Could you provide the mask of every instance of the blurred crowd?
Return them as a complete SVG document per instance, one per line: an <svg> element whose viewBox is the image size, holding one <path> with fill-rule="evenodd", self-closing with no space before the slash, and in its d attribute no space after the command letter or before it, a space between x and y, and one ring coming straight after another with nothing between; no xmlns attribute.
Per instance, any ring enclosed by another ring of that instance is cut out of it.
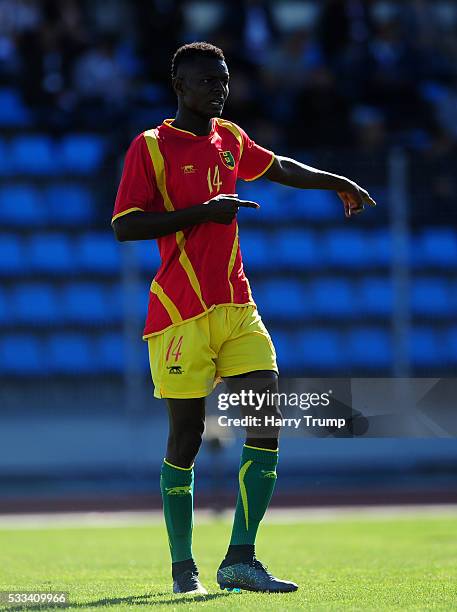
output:
<svg viewBox="0 0 457 612"><path fill-rule="evenodd" d="M328 0L324 1L286 0L185 0L0 0L0 82L18 87L42 126L112 127L113 122L147 124L160 122L164 113L174 111L174 97L169 84L170 60L175 49L182 43L203 38L224 48L231 72L231 94L226 116L254 127L254 133L262 132L262 143L273 148L285 144L294 149L357 146L361 152L381 152L395 142L433 156L453 155L457 134L457 2L449 0Z"/></svg>

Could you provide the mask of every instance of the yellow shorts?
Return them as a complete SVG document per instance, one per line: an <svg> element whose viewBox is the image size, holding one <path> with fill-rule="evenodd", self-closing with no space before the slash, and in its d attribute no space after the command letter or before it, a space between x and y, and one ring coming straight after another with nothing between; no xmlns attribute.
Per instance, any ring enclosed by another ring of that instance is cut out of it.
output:
<svg viewBox="0 0 457 612"><path fill-rule="evenodd" d="M219 377L232 376L256 370L273 370L277 372L276 353L269 334L255 306L251 305L241 306L221 305L216 307L205 315L173 327L160 334L148 338L149 359L154 388L154 396L158 398L192 398L205 397L211 393Z"/></svg>

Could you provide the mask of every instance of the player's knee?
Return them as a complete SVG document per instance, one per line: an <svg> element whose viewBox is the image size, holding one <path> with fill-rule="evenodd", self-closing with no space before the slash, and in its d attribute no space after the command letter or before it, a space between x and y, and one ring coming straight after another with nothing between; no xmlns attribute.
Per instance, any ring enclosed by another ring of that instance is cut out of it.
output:
<svg viewBox="0 0 457 612"><path fill-rule="evenodd" d="M201 445L202 441L203 429L199 427L188 430L184 429L174 432L168 439L167 457L170 462L180 467L189 467L193 464Z"/></svg>

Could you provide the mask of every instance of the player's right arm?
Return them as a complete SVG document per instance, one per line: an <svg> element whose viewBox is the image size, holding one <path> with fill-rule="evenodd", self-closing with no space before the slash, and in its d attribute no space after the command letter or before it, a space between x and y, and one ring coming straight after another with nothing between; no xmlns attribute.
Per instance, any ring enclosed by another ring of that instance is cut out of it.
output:
<svg viewBox="0 0 457 612"><path fill-rule="evenodd" d="M112 221L112 226L117 240L122 241L155 239L201 223L210 221L228 225L232 222L237 213L240 206L257 208L258 204L248 201L239 200L236 194L221 194L202 204L176 211L167 212L162 210L158 197L153 168L150 159L144 138L141 134L132 143L126 155L123 172L116 199Z"/></svg>

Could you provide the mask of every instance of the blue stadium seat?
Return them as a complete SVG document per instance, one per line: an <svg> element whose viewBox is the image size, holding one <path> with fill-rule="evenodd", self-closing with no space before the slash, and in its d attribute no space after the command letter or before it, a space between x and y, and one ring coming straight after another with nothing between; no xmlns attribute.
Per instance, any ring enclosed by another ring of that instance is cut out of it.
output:
<svg viewBox="0 0 457 612"><path fill-rule="evenodd" d="M31 120L31 116L30 112L24 104L19 91L11 88L0 88L0 106L1 110L0 117L0 126L5 127L7 126L22 127L29 125Z"/></svg>
<svg viewBox="0 0 457 612"><path fill-rule="evenodd" d="M116 333L106 333L97 337L94 341L94 352L97 364L96 369L103 372L112 372L121 373L125 367L125 359L124 340L122 334Z"/></svg>
<svg viewBox="0 0 457 612"><path fill-rule="evenodd" d="M454 365L457 365L457 327L455 326L448 329L446 333L447 347L447 352L449 361Z"/></svg>
<svg viewBox="0 0 457 612"><path fill-rule="evenodd" d="M47 370L46 355L42 342L30 333L23 334L10 334L3 336L0 340L0 374L33 375L41 374Z"/></svg>
<svg viewBox="0 0 457 612"><path fill-rule="evenodd" d="M451 228L429 228L420 234L414 241L413 256L414 263L420 266L433 266L447 269L451 266L457 266L457 233L455 229Z"/></svg>
<svg viewBox="0 0 457 612"><path fill-rule="evenodd" d="M276 352L278 362L280 367L290 369L293 365L295 352L291 347L293 334L287 331L277 328L269 326L268 330L271 336Z"/></svg>
<svg viewBox="0 0 457 612"><path fill-rule="evenodd" d="M338 218L343 214L342 208L336 195L328 191L306 190L307 191L278 186L281 190L279 195L282 214L282 218L300 219L320 222L324 222Z"/></svg>
<svg viewBox="0 0 457 612"><path fill-rule="evenodd" d="M3 224L22 228L29 226L33 227L43 225L45 221L45 217L40 195L36 188L25 184L11 184L0 188L0 207Z"/></svg>
<svg viewBox="0 0 457 612"><path fill-rule="evenodd" d="M112 232L99 232L97 233L90 233L82 236L76 243L76 257L81 270L91 272L109 274L119 274L121 266L119 247Z"/></svg>
<svg viewBox="0 0 457 612"><path fill-rule="evenodd" d="M312 311L318 316L333 318L343 318L359 316L359 304L357 304L353 289L350 283L344 279L334 278L326 278L313 281L311 284L308 298L311 303Z"/></svg>
<svg viewBox="0 0 457 612"><path fill-rule="evenodd" d="M161 261L159 252L156 241L137 241L120 245L121 253L124 252L123 256L125 256L125 249L134 250L135 256L139 264L142 271L145 272L152 277L156 272L160 266Z"/></svg>
<svg viewBox="0 0 457 612"><path fill-rule="evenodd" d="M382 229L369 230L366 236L367 240L367 246L369 253L365 255L373 266L387 267L390 266L392 258L392 240L389 228Z"/></svg>
<svg viewBox="0 0 457 612"><path fill-rule="evenodd" d="M43 175L55 175L59 170L60 162L60 158L50 137L44 134L34 134L32 135L22 135L16 136L11 145L11 153L12 165L16 173L20 174Z"/></svg>
<svg viewBox="0 0 457 612"><path fill-rule="evenodd" d="M10 316L10 301L7 296L6 292L0 288L0 326L10 322L9 320Z"/></svg>
<svg viewBox="0 0 457 612"><path fill-rule="evenodd" d="M452 302L449 288L446 280L437 278L422 278L414 280L412 288L412 308L414 313L421 315L426 315L430 316L439 315L447 315L455 312Z"/></svg>
<svg viewBox="0 0 457 612"><path fill-rule="evenodd" d="M344 347L340 339L338 332L322 328L302 331L295 334L295 341L293 344L295 348L295 363L299 364L302 368L310 367L319 369L336 368L344 363L345 359L345 355L343 351Z"/></svg>
<svg viewBox="0 0 457 612"><path fill-rule="evenodd" d="M93 218L94 206L93 198L88 188L72 183L52 184L44 193L45 204L49 223L59 225L68 225L72 226L78 223L85 223Z"/></svg>
<svg viewBox="0 0 457 612"><path fill-rule="evenodd" d="M29 326L54 324L61 317L61 312L56 291L53 287L47 284L34 282L36 283L18 284L12 290L9 298L11 301L11 311L15 321Z"/></svg>
<svg viewBox="0 0 457 612"><path fill-rule="evenodd" d="M393 291L392 284L389 278L378 278L365 278L357 284L354 297L358 309L361 316L365 314L373 315L388 316L391 314L393 307Z"/></svg>
<svg viewBox="0 0 457 612"><path fill-rule="evenodd" d="M240 198L257 202L260 206L260 210L246 209L240 209L240 220L249 220L253 222L259 222L278 219L284 219L284 212L279 192L280 186L262 179L251 182L238 181L237 186L237 191Z"/></svg>
<svg viewBox="0 0 457 612"><path fill-rule="evenodd" d="M331 230L325 233L320 244L320 251L327 264L333 267L341 268L356 269L365 268L371 266L371 255L365 231L354 229L340 229L336 230Z"/></svg>
<svg viewBox="0 0 457 612"><path fill-rule="evenodd" d="M254 295L254 299L258 306L260 314L267 319L271 318L284 320L295 319L302 319L308 317L312 314L311 307L303 284L295 280L275 279L256 284Z"/></svg>
<svg viewBox="0 0 457 612"><path fill-rule="evenodd" d="M281 267L298 270L314 268L319 265L319 261L318 257L319 253L313 232L303 229L286 229L281 231L277 231L274 238L270 243L269 250L275 253L275 263ZM271 260L271 255L266 261Z"/></svg>
<svg viewBox="0 0 457 612"><path fill-rule="evenodd" d="M355 329L348 333L346 339L347 353L350 365L360 367L366 367L370 368L381 367L388 367L392 359L392 350L389 332L381 328L362 328L360 329Z"/></svg>
<svg viewBox="0 0 457 612"><path fill-rule="evenodd" d="M88 324L100 324L108 321L107 313L110 309L109 302L105 290L99 284L79 282L81 283L69 283L62 291L61 305L63 316L67 322L71 323Z"/></svg>
<svg viewBox="0 0 457 612"><path fill-rule="evenodd" d="M14 234L0 234L0 276L14 276L19 275L27 270L28 262L24 255L24 250L21 238Z"/></svg>
<svg viewBox="0 0 457 612"><path fill-rule="evenodd" d="M67 274L76 271L75 256L69 238L63 234L39 234L41 235L31 237L27 246L27 253L30 264L33 269L42 272L53 274Z"/></svg>
<svg viewBox="0 0 457 612"><path fill-rule="evenodd" d="M424 327L417 327L412 330L411 339L411 359L413 364L418 367L437 366L443 365L447 361L446 347L439 332L432 328Z"/></svg>
<svg viewBox="0 0 457 612"><path fill-rule="evenodd" d="M243 262L247 270L254 270L271 269L272 259L271 261L272 243L271 236L267 235L266 232L257 230L243 229L240 233L240 247L242 252Z"/></svg>
<svg viewBox="0 0 457 612"><path fill-rule="evenodd" d="M46 351L50 369L54 374L75 375L93 373L96 363L94 360L94 351L90 338L82 334L70 333L53 334L48 340L46 344Z"/></svg>
<svg viewBox="0 0 457 612"><path fill-rule="evenodd" d="M68 173L83 174L88 174L97 171L100 167L103 160L105 147L103 138L95 134L68 134L64 136L60 144L60 149L59 153L61 157L63 169Z"/></svg>
<svg viewBox="0 0 457 612"><path fill-rule="evenodd" d="M11 162L10 147L4 139L0 139L0 176L9 176L11 173Z"/></svg>

